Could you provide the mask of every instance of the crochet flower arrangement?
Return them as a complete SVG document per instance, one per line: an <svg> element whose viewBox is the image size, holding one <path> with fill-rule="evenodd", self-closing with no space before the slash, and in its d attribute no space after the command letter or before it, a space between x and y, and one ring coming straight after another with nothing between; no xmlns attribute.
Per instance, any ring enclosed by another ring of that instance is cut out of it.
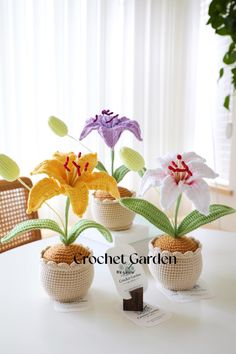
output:
<svg viewBox="0 0 236 354"><path fill-rule="evenodd" d="M84 155L79 154L77 155L71 152L67 154L56 152L51 159L41 162L31 174L45 174L48 176L39 181L30 189L27 213L36 211L45 203L54 211L61 221L60 227L54 220L44 219L27 220L14 227L6 236L1 239L1 242L6 242L19 235L28 231L39 229L49 229L58 233L63 244L68 245L74 242L81 232L88 228L96 228L110 243L112 239L110 232L103 226L93 221L87 220L81 220L74 225L71 230L68 230L68 216L70 204L73 211L77 216L82 217L88 205L89 190L103 190L109 192L115 199L119 199L119 193L115 179L104 172L92 172L97 164L97 154L93 153ZM4 178L9 181L19 180L25 187L29 189L24 183L20 177L20 170L18 166L12 159L5 155L0 154L0 175ZM60 216L47 202L50 198L61 194L67 197L65 208L65 219L64 222Z"/></svg>
<svg viewBox="0 0 236 354"><path fill-rule="evenodd" d="M142 196L146 191L152 187L160 187L160 201L161 207L165 210L169 209L175 202L175 216L173 221L168 218L167 215L158 208L146 200L137 198L123 198L119 201L121 205L141 215L159 229L171 236L178 238L194 230L203 225L211 222L223 216L234 213L236 210L228 206L217 204L210 205L210 194L208 185L203 178L215 178L218 176L211 168L206 165L205 160L194 152L189 152L182 154L168 155L159 159L159 168L152 170L147 170L142 179L140 191ZM182 195L184 192L197 209L188 214L178 225L178 216Z"/></svg>
<svg viewBox="0 0 236 354"><path fill-rule="evenodd" d="M110 150L111 158L111 162L110 175L119 183L131 169L130 169L124 164L115 169L114 167L115 161L115 147L123 132L127 130L134 134L135 137L140 141L142 141L141 132L140 127L137 121L130 119L126 117L119 117L119 114L115 114L112 111L103 109L100 114L87 120L85 125L81 133L79 138L79 142L88 150L89 150L81 141L89 135L93 130L97 131L104 141L107 146ZM68 134L68 129L65 123L59 119L54 116L50 117L48 122L50 127L53 131L57 135L62 137L66 135L75 140L75 138ZM99 171L108 172L108 170L100 160L96 167ZM144 159L139 165L139 170L137 170L140 174L144 173ZM126 150L126 152L121 152L121 159L123 155L129 154L132 149L130 151Z"/></svg>

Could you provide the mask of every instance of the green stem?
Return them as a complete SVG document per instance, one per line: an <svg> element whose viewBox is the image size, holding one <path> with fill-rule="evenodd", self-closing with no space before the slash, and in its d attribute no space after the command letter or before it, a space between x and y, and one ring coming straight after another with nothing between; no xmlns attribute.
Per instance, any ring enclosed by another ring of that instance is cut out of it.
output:
<svg viewBox="0 0 236 354"><path fill-rule="evenodd" d="M51 206L46 202L45 203L47 206L49 208L56 214L60 221L64 229L65 229L64 223L59 213ZM19 176L18 180L27 190L31 191L31 189Z"/></svg>
<svg viewBox="0 0 236 354"><path fill-rule="evenodd" d="M65 235L65 239L67 242L68 232L68 223L69 215L70 201L69 197L67 197L65 209L65 229L64 227Z"/></svg>
<svg viewBox="0 0 236 354"><path fill-rule="evenodd" d="M143 177L144 173L145 175L146 169L144 166L142 169L138 171L139 176L142 177Z"/></svg>
<svg viewBox="0 0 236 354"><path fill-rule="evenodd" d="M111 149L111 176L113 176L114 172L114 162L115 154L114 149Z"/></svg>
<svg viewBox="0 0 236 354"><path fill-rule="evenodd" d="M68 134L67 135L68 137L74 140L79 143L80 143L80 145L84 147L88 152L92 152L92 150L90 149L79 140Z"/></svg>
<svg viewBox="0 0 236 354"><path fill-rule="evenodd" d="M174 227L175 231L175 237L176 235L178 225L177 221L178 223L178 214L181 200L182 196L182 192L178 197L176 204L175 211Z"/></svg>

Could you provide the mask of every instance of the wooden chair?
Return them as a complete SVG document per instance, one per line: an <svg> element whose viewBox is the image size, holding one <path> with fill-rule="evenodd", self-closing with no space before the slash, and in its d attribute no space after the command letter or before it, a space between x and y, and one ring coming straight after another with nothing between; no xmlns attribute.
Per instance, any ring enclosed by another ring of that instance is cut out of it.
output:
<svg viewBox="0 0 236 354"><path fill-rule="evenodd" d="M4 236L17 224L25 220L38 218L38 213L34 212L30 214L26 214L27 203L29 192L19 181L9 182L4 180L0 180L0 239ZM34 230L21 235L8 242L9 243L0 244L0 253L27 243L37 240L41 239L41 234L40 230ZM22 180L30 187L32 187L32 183L30 179L26 177L22 177Z"/></svg>

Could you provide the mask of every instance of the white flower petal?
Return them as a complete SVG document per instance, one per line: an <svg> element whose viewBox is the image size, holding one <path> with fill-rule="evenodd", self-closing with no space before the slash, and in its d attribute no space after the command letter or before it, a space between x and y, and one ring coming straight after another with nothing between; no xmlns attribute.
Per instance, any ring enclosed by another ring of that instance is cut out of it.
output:
<svg viewBox="0 0 236 354"><path fill-rule="evenodd" d="M180 193L178 186L174 180L173 177L169 176L167 176L163 181L161 186L160 193L161 194L160 199L160 203L163 209L166 210L170 208L176 200L178 197L178 196Z"/></svg>
<svg viewBox="0 0 236 354"><path fill-rule="evenodd" d="M167 154L162 157L160 157L157 159L158 165L160 165L162 169L163 169L167 170L172 160L176 160L176 156L178 155L174 154Z"/></svg>
<svg viewBox="0 0 236 354"><path fill-rule="evenodd" d="M205 215L209 215L210 196L209 187L207 183L202 179L196 179L189 185L185 184L184 189L184 191L187 196L193 203L196 209L201 213Z"/></svg>
<svg viewBox="0 0 236 354"><path fill-rule="evenodd" d="M183 159L187 164L193 161L206 162L206 160L202 158L202 157L198 155L194 152L186 152L188 153L183 153L182 155Z"/></svg>
<svg viewBox="0 0 236 354"><path fill-rule="evenodd" d="M218 177L218 174L217 174L208 166L204 163L195 161L190 163L188 165L195 178L210 178L214 179L214 178Z"/></svg>
<svg viewBox="0 0 236 354"><path fill-rule="evenodd" d="M144 195L148 189L149 190L151 187L155 187L160 186L161 182L165 177L166 175L162 169L158 168L157 169L153 169L147 170L143 177L141 181L140 192L141 195Z"/></svg>

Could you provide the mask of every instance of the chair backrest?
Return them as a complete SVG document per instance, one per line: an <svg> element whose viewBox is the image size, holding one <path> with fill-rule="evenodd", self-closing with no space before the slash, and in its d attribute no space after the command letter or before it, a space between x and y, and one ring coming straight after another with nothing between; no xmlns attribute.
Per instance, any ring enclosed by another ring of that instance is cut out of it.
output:
<svg viewBox="0 0 236 354"><path fill-rule="evenodd" d="M30 214L26 214L27 203L29 192L19 181L9 182L4 180L0 180L0 239L4 236L17 224L25 220L38 218L38 213L34 212ZM27 232L13 239L7 243L0 244L0 253L24 244L37 240L41 239L41 234L40 230L35 230L33 231ZM32 187L32 183L30 179L26 177L20 178L30 187Z"/></svg>

